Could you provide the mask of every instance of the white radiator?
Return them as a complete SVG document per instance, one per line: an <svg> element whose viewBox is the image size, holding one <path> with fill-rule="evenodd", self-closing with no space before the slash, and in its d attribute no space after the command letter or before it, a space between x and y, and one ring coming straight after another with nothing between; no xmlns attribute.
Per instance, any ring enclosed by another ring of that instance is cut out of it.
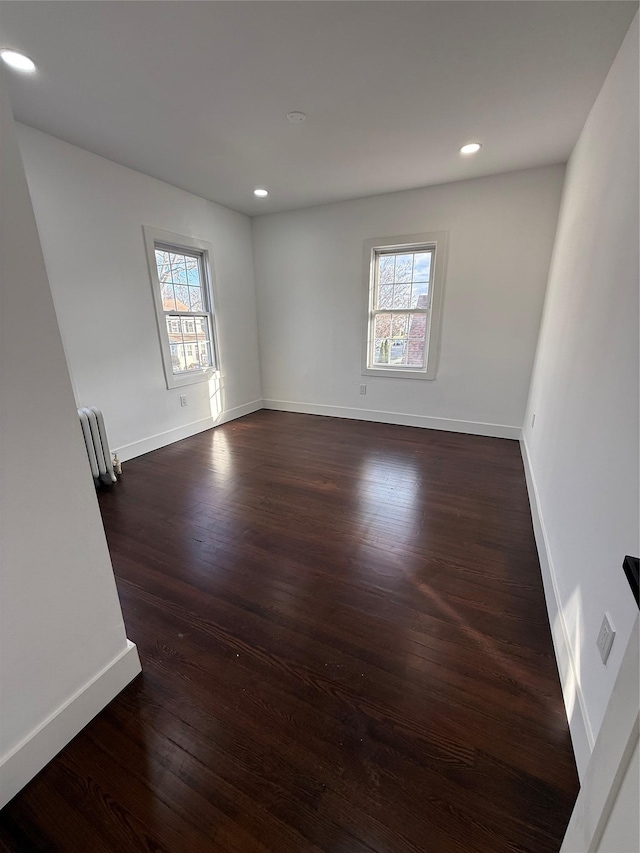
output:
<svg viewBox="0 0 640 853"><path fill-rule="evenodd" d="M116 482L117 478L114 471L102 412L97 408L93 406L78 409L79 416L93 478L105 484L111 484Z"/></svg>

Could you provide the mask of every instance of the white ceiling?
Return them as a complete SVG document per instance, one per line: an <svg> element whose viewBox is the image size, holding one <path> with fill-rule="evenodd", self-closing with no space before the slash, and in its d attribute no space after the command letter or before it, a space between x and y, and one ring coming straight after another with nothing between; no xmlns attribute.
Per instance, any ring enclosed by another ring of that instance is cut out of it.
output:
<svg viewBox="0 0 640 853"><path fill-rule="evenodd" d="M403 2L270 2L43 2L0 2L0 44L27 52L39 66L35 76L10 74L13 106L17 119L103 156L250 215L282 210L566 161L638 6L636 2ZM484 146L472 159L459 156L459 146L476 139ZM286 112L303 110L309 118L299 126L287 123ZM269 199L257 201L251 192L258 184L270 188Z"/></svg>

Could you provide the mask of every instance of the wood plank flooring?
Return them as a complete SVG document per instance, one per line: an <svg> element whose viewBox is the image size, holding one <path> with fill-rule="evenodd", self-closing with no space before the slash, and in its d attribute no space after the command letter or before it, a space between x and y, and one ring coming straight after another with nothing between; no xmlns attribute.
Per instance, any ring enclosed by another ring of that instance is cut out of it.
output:
<svg viewBox="0 0 640 853"><path fill-rule="evenodd" d="M547 619L518 442L289 413L262 411L126 463L122 480L99 497L129 636L138 646L145 671L0 814L0 841L10 851L143 851L241 853L307 853L558 853L578 785Z"/></svg>

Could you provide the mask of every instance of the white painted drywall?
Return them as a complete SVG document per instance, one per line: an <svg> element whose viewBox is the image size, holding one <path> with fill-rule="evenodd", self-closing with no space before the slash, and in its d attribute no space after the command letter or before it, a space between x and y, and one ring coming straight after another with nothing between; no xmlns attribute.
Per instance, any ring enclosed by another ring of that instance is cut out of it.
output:
<svg viewBox="0 0 640 853"><path fill-rule="evenodd" d="M0 299L0 470L0 804L50 758L51 739L37 755L29 748L29 773L21 764L21 748L68 703L132 649L126 637L111 564L80 428L37 230L8 101L2 101L0 135ZM60 747L59 731L54 741Z"/></svg>
<svg viewBox="0 0 640 853"><path fill-rule="evenodd" d="M581 787L559 853L638 853L640 845L640 825L638 817L638 752L640 675L639 618L636 614L629 641L623 652L621 664L587 769L581 779Z"/></svg>
<svg viewBox="0 0 640 853"><path fill-rule="evenodd" d="M545 551L556 593L547 588L550 613L558 612L551 624L559 658L568 653L571 666L562 676L569 718L580 706L591 748L599 730L637 610L621 566L625 554L639 555L639 470L638 229L638 20L636 16L571 156L568 166L542 325L523 437L537 494L538 507L547 541L538 543ZM607 666L603 665L595 644L604 612L610 613L617 634ZM589 757L580 746L575 755L583 772Z"/></svg>
<svg viewBox="0 0 640 853"><path fill-rule="evenodd" d="M440 417L444 428L455 428L455 423L472 433L476 424L509 426L516 437L523 421L561 193L564 168L559 166L536 169L254 218L253 233L263 394L264 400L299 404L302 411L314 404L338 408L332 413L353 416L364 410L388 413L391 420L400 413L414 416L405 422L437 426ZM447 230L449 237L439 368L435 382L361 376L361 339L366 303L363 291L363 242L369 238ZM359 383L367 383L367 396L359 395Z"/></svg>
<svg viewBox="0 0 640 853"><path fill-rule="evenodd" d="M67 357L79 405L96 405L103 410L112 447L121 448L124 459L208 427L232 413L243 414L261 399L250 219L237 213L22 125L18 125L18 136ZM142 229L143 224L212 243L218 302L216 309L222 371L221 382L167 390L164 375ZM188 406L180 407L179 395L187 394Z"/></svg>
<svg viewBox="0 0 640 853"><path fill-rule="evenodd" d="M640 754L637 740L636 745L621 785L615 800L600 843L597 849L598 853L640 853L640 824L638 814L638 805L640 801Z"/></svg>

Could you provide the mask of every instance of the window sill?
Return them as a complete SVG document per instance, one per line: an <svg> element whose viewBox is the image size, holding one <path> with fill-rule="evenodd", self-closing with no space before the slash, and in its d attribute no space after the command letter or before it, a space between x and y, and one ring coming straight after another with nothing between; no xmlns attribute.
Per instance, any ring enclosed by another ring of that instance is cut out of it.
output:
<svg viewBox="0 0 640 853"><path fill-rule="evenodd" d="M366 367L361 370L362 375L399 379L436 380L435 371L423 370L412 370L377 368L372 368Z"/></svg>
<svg viewBox="0 0 640 853"><path fill-rule="evenodd" d="M219 371L213 368L208 369L179 374L174 374L165 377L168 390L206 382L216 375Z"/></svg>

